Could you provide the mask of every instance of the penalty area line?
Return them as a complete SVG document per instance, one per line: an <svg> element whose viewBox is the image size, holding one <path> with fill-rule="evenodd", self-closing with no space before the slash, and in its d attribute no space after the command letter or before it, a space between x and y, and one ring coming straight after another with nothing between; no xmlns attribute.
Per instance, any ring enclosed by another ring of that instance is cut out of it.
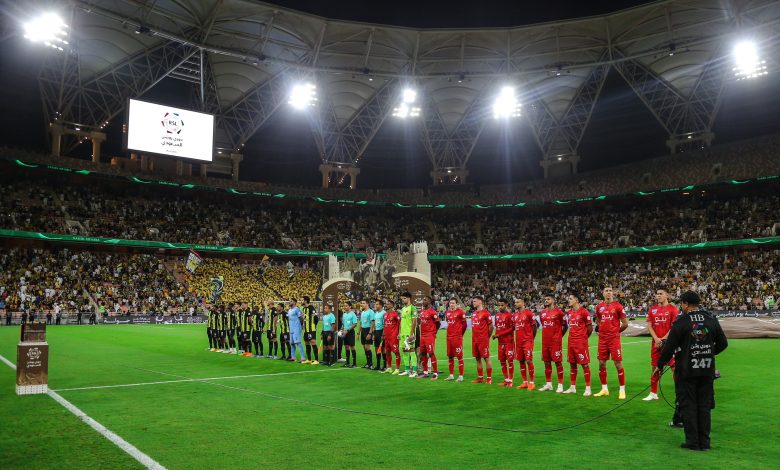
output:
<svg viewBox="0 0 780 470"><path fill-rule="evenodd" d="M85 413L53 390L50 390L46 393L54 400L101 435L148 469L161 470L166 470L166 468L115 433ZM0 360L11 368L16 370L16 366L0 354Z"/></svg>

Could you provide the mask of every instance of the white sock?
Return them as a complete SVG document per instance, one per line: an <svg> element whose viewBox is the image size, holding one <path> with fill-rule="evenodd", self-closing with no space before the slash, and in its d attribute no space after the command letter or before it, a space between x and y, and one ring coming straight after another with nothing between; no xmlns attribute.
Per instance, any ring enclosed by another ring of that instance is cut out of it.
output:
<svg viewBox="0 0 780 470"><path fill-rule="evenodd" d="M606 385L602 385L602 390L608 390L608 386Z"/></svg>
<svg viewBox="0 0 780 470"><path fill-rule="evenodd" d="M619 389L620 392L625 392L625 386L620 386Z"/></svg>
<svg viewBox="0 0 780 470"><path fill-rule="evenodd" d="M457 377L462 380L464 378L462 377L464 376L460 375Z"/></svg>
<svg viewBox="0 0 780 470"><path fill-rule="evenodd" d="M550 382L546 382L546 383L545 387L546 386L552 387L552 383Z"/></svg>
<svg viewBox="0 0 780 470"><path fill-rule="evenodd" d="M586 386L585 388L585 392L589 393L591 392L591 388L590 386Z"/></svg>

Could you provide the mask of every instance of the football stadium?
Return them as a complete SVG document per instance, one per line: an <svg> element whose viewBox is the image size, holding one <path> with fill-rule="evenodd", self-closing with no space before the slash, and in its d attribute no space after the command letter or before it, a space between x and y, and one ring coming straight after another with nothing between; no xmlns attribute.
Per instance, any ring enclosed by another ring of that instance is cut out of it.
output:
<svg viewBox="0 0 780 470"><path fill-rule="evenodd" d="M776 468L780 460L777 356L780 349L780 2L767 0L384 2L289 0L33 0L3 3L0 39L0 368L0 469L404 468Z"/></svg>

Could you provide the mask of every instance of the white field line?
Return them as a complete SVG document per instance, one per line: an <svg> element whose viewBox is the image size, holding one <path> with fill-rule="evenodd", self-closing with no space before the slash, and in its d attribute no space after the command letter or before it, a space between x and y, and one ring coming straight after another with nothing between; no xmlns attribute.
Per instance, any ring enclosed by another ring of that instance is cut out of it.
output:
<svg viewBox="0 0 780 470"><path fill-rule="evenodd" d="M176 383L191 382L201 382L217 380L223 380L247 378L293 375L312 373L332 372L338 370L347 370L340 368L335 369L327 369L303 371L259 374L228 376L204 378L188 378L184 379L137 383L80 387L57 389L57 392L88 390L130 387ZM155 370L150 372L160 373ZM164 375L174 375L165 373Z"/></svg>
<svg viewBox="0 0 780 470"><path fill-rule="evenodd" d="M48 395L57 402L85 423L148 469L161 470L166 470L165 467L113 432L86 414L70 402L52 390L48 390ZM0 360L16 371L16 366L0 354Z"/></svg>

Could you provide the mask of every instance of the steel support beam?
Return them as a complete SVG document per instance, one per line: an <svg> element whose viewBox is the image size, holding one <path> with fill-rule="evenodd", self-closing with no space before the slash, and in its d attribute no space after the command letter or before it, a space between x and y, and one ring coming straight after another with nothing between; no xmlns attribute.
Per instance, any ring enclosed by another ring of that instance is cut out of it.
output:
<svg viewBox="0 0 780 470"><path fill-rule="evenodd" d="M669 137L668 144L674 154L682 144L691 141L703 145L710 145L712 138L712 126L718 110L728 68L717 52L712 59L702 66L701 75L690 96L684 96L672 86L636 60L617 61L614 66L666 131ZM616 49L615 54L622 56L621 52Z"/></svg>
<svg viewBox="0 0 780 470"><path fill-rule="evenodd" d="M466 166L476 143L484 128L490 112L490 100L489 91L492 87L488 84L479 93L464 114L461 120L452 132L448 132L434 102L430 97L426 99L422 111L421 134L423 143L433 167L432 175L435 183L444 175L456 173L462 177L456 182L463 183L467 174Z"/></svg>
<svg viewBox="0 0 780 470"><path fill-rule="evenodd" d="M395 84L396 80L388 80L377 91L357 112L346 125L340 127L333 111L332 105L327 97L320 99L316 112L311 114L312 118L312 127L323 164L356 166L373 138L392 110L393 106L399 98Z"/></svg>

